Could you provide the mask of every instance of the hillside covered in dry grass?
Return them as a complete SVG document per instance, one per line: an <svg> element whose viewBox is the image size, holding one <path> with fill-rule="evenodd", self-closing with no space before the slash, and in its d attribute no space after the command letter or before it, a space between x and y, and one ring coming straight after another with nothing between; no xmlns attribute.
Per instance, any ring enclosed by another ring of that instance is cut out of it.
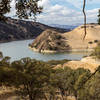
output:
<svg viewBox="0 0 100 100"><path fill-rule="evenodd" d="M85 38L85 40L83 40L84 34L84 26L82 25L73 30L69 32L63 33L65 34L59 34L61 33L51 30L47 30L41 33L41 35L36 38L34 42L30 45L33 50L35 51L50 52L52 51L57 52L61 52L74 51L78 51L91 50L95 47L96 47L98 43L100 40L100 25L96 24L87 24L86 29L87 27L87 34Z"/></svg>

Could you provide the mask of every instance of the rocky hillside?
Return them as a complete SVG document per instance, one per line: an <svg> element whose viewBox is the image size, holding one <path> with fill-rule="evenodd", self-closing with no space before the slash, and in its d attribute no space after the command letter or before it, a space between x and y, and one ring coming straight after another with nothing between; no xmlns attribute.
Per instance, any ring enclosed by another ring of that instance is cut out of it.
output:
<svg viewBox="0 0 100 100"><path fill-rule="evenodd" d="M6 23L4 22L0 22L0 42L4 42L16 40L31 39L36 37L42 32L47 29L53 29L63 33L64 32L69 31L69 28L68 30L66 29L67 30L63 29L50 27L46 25L36 22L29 21L25 21L21 20L8 18L7 22Z"/></svg>
<svg viewBox="0 0 100 100"><path fill-rule="evenodd" d="M43 49L43 52L48 52L47 50L49 50L49 52L52 51L53 50L58 52L61 51L80 51L89 50L93 50L93 48L97 46L98 42L100 42L100 25L96 24L87 24L87 34L85 39L83 41L84 33L84 26L82 25L73 30L69 32L65 32L64 34L61 34L57 32L51 30L47 30L40 35L32 44L31 47L36 49L33 50L38 51L42 51Z"/></svg>
<svg viewBox="0 0 100 100"><path fill-rule="evenodd" d="M32 44L30 44L30 46L33 50L41 52L62 52L70 49L69 45L66 45L68 44L64 41L67 40L62 36L63 35L53 30L49 29L47 29L47 30L43 32L43 33L38 36Z"/></svg>

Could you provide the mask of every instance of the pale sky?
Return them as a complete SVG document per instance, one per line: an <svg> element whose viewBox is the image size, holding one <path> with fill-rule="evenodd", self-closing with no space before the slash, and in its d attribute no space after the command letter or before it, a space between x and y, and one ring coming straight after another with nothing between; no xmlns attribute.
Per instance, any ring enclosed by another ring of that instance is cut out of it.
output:
<svg viewBox="0 0 100 100"><path fill-rule="evenodd" d="M82 8L83 0L41 0L39 3L39 5L44 7L43 12L42 14L38 15L38 21L45 24L54 24L69 25L81 23L83 23L83 17ZM100 7L100 0L87 0L86 8L87 18L87 22L90 23L95 23L97 22L97 18L98 10ZM9 16L13 16L14 18L15 14L15 10L14 7L15 3L14 0L13 0L11 4L12 8L11 13L6 15Z"/></svg>

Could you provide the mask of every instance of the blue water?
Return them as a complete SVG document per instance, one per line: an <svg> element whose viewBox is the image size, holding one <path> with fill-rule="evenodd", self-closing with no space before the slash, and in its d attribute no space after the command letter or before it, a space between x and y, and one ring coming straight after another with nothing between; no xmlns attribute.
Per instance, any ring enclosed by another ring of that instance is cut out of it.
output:
<svg viewBox="0 0 100 100"><path fill-rule="evenodd" d="M79 60L84 56L88 55L88 53L86 52L79 52L65 53L61 53L49 54L45 54L39 53L32 51L28 48L28 45L30 42L31 44L33 40L25 40L21 41L16 41L5 43L0 43L0 51L2 51L4 56L9 56L11 57L11 61L18 60L25 57L30 57L34 59L46 61L51 60L60 60L64 59L75 60Z"/></svg>

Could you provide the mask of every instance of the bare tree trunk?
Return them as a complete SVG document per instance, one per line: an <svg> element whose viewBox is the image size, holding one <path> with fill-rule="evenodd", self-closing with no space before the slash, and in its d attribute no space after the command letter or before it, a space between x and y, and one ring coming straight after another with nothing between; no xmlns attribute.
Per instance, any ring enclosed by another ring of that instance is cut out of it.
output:
<svg viewBox="0 0 100 100"><path fill-rule="evenodd" d="M48 100L45 94L44 95L45 100Z"/></svg>
<svg viewBox="0 0 100 100"><path fill-rule="evenodd" d="M64 100L64 97L61 89L59 89L62 100Z"/></svg>
<svg viewBox="0 0 100 100"><path fill-rule="evenodd" d="M83 8L84 20L84 29L85 35L84 33L83 41L85 38L87 33L86 28L86 13L85 12L86 0L83 0Z"/></svg>

